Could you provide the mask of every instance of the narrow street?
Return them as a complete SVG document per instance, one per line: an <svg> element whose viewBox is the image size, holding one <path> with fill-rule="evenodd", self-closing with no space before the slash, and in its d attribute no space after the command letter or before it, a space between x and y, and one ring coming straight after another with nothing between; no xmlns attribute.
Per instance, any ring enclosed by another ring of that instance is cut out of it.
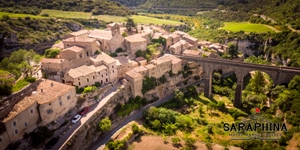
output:
<svg viewBox="0 0 300 150"><path fill-rule="evenodd" d="M117 93L117 89L120 85L119 83L117 84L106 92L103 99L96 105L95 105L92 107L91 108L90 112L89 112L80 119L76 124L72 124L70 129L62 136L56 144L56 145L53 146L51 150L56 150L61 149L62 146L67 143L67 142L77 131L82 125L84 125L87 120L102 107L104 106L113 95Z"/></svg>

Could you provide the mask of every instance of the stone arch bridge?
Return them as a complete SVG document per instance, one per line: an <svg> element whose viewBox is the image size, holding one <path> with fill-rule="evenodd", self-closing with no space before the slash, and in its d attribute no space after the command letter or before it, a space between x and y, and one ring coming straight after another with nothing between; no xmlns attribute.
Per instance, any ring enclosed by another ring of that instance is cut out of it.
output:
<svg viewBox="0 0 300 150"><path fill-rule="evenodd" d="M237 107L241 107L242 101L242 96L243 82L244 78L249 72L258 70L267 73L272 79L274 83L274 85L287 84L288 84L291 79L295 76L300 74L300 68L286 67L282 67L263 65L246 63L238 61L235 61L223 59L207 58L203 58L190 56L178 55L174 55L177 57L181 59L182 59L183 63L186 62L191 62L191 61L195 62L200 65L203 69L203 78L205 86L204 89L204 93L206 97L211 97L212 95L212 75L213 71L222 70L223 74L234 72L236 76L237 80L237 85L235 95L234 106Z"/></svg>

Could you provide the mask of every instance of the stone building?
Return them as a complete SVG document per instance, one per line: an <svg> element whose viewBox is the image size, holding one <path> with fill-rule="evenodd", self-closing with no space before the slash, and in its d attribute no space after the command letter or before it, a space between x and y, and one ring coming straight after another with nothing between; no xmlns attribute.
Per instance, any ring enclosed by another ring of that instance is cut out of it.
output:
<svg viewBox="0 0 300 150"><path fill-rule="evenodd" d="M125 49L124 44L124 38L121 34L120 32L120 28L119 24L115 23L114 23L109 26L109 29L103 30L94 29L94 30L87 36L95 39L99 42L101 51L113 53L119 48Z"/></svg>
<svg viewBox="0 0 300 150"><path fill-rule="evenodd" d="M44 81L40 83L35 94L32 94L30 98L34 99L38 104L40 106L38 107L40 116L42 123L42 125L46 125L53 121L57 120L62 117L71 109L75 107L77 100L75 87L74 86L70 86L62 83L51 81L53 80L44 80Z"/></svg>
<svg viewBox="0 0 300 150"><path fill-rule="evenodd" d="M144 78L147 74L148 76L148 69L143 66L140 66L133 68L134 71L143 75Z"/></svg>
<svg viewBox="0 0 300 150"><path fill-rule="evenodd" d="M133 57L138 50L142 50L143 51L147 49L147 40L139 35L133 35L125 37L125 44L127 52L130 53L131 57L132 55Z"/></svg>
<svg viewBox="0 0 300 150"><path fill-rule="evenodd" d="M47 58L43 58L41 61L41 70L43 74L47 76L47 78L58 82L64 82L63 78L62 77L64 73L65 72L70 68L69 61L64 59L57 59Z"/></svg>
<svg viewBox="0 0 300 150"><path fill-rule="evenodd" d="M134 71L135 70L131 70L125 73L125 79L129 82L131 86L131 90L134 97L139 96L143 96L142 92L141 91L142 89L143 75Z"/></svg>
<svg viewBox="0 0 300 150"><path fill-rule="evenodd" d="M178 72L182 70L182 60L172 55L168 54L167 54L163 56L163 58L168 59L170 59L172 63L172 67L171 70L172 68L172 73L177 74L178 74Z"/></svg>
<svg viewBox="0 0 300 150"><path fill-rule="evenodd" d="M75 107L77 101L75 87L67 85L51 80L43 79L37 86L37 90L32 92L30 96L25 97L17 103L14 106L6 117L1 121L5 126L6 130L0 134L0 150L4 150L8 144L16 141L23 138L24 134L31 132L39 126L44 126L56 120L60 119L70 110Z"/></svg>
<svg viewBox="0 0 300 150"><path fill-rule="evenodd" d="M185 50L188 48L188 44L185 40L181 40L179 41L170 47L169 49L172 54L180 54Z"/></svg>
<svg viewBox="0 0 300 150"><path fill-rule="evenodd" d="M83 37L88 35L89 33L89 31L87 30L78 30L80 31L70 33L64 36L64 40L65 39L73 37Z"/></svg>
<svg viewBox="0 0 300 150"><path fill-rule="evenodd" d="M2 121L5 124L6 130L0 137L2 140L0 143L2 145L0 149L5 148L9 143L23 138L24 133L29 133L34 130L37 126L37 122L39 118L39 115L37 103L32 97L25 97L25 98L16 104L10 112L8 116Z"/></svg>
<svg viewBox="0 0 300 150"><path fill-rule="evenodd" d="M101 54L91 57L90 58L94 66L96 66L105 65L108 69L109 82L112 82L117 80L117 60L111 57L105 53L102 52Z"/></svg>
<svg viewBox="0 0 300 150"><path fill-rule="evenodd" d="M189 44L189 48L192 49L197 49L198 47L198 39L195 38L188 35L185 35L181 38L184 40L188 42Z"/></svg>
<svg viewBox="0 0 300 150"><path fill-rule="evenodd" d="M59 58L68 60L72 60L77 59L84 58L89 56L87 52L84 48L77 46L73 46L68 48L67 48L63 50L59 53Z"/></svg>
<svg viewBox="0 0 300 150"><path fill-rule="evenodd" d="M175 34L181 37L181 38L185 35L189 35L186 33L178 30L173 33Z"/></svg>
<svg viewBox="0 0 300 150"><path fill-rule="evenodd" d="M153 63L151 64L155 65L156 72L154 76L152 77L159 78L165 74L167 72L171 70L172 60L168 59L165 58L165 57L161 57L155 60L153 60L149 63Z"/></svg>
<svg viewBox="0 0 300 150"><path fill-rule="evenodd" d="M143 57L138 57L134 60L137 62L138 62L139 66L145 66L147 64L147 60Z"/></svg>
<svg viewBox="0 0 300 150"><path fill-rule="evenodd" d="M89 67L85 65L84 65L77 68L71 69L64 75L64 80L65 78L66 83L70 83L75 86L78 86L80 88L84 88L82 87L89 86L95 84L95 82L97 82L96 76L96 72L92 69ZM105 75L106 79L107 83L108 81L108 75Z"/></svg>
<svg viewBox="0 0 300 150"><path fill-rule="evenodd" d="M138 66L138 63L135 61L133 61L128 58L124 56L120 56L115 58L117 61L116 65L117 67L117 75L118 73L117 77L118 79L124 76L126 72Z"/></svg>
<svg viewBox="0 0 300 150"><path fill-rule="evenodd" d="M168 35L172 38L172 45L173 45L178 42L180 41L180 37L176 34L172 34Z"/></svg>
<svg viewBox="0 0 300 150"><path fill-rule="evenodd" d="M200 54L200 51L196 50L185 50L183 53L183 55L192 56L200 56L201 52Z"/></svg>
<svg viewBox="0 0 300 150"><path fill-rule="evenodd" d="M148 76L151 77L155 77L156 72L156 68L153 64L149 64L144 67L148 70Z"/></svg>
<svg viewBox="0 0 300 150"><path fill-rule="evenodd" d="M98 47L99 43L95 40L97 39L87 37L85 36L82 36L78 37L73 37L66 39L62 40L65 49L75 46L78 46L83 48L84 50L85 48L86 54L87 56L91 56L95 54L95 52L99 49Z"/></svg>
<svg viewBox="0 0 300 150"><path fill-rule="evenodd" d="M165 49L168 49L173 43L172 42L172 38L168 35L164 35L166 34L160 36L165 39L166 43L165 45Z"/></svg>

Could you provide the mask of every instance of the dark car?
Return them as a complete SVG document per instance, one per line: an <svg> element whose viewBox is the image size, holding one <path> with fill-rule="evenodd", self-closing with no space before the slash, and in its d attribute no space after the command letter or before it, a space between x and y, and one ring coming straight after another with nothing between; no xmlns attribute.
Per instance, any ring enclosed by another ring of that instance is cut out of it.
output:
<svg viewBox="0 0 300 150"><path fill-rule="evenodd" d="M55 137L53 138L47 142L46 147L45 145L46 149L50 149L58 142L59 138Z"/></svg>
<svg viewBox="0 0 300 150"><path fill-rule="evenodd" d="M90 109L89 107L85 107L78 113L81 115L83 115L87 113Z"/></svg>

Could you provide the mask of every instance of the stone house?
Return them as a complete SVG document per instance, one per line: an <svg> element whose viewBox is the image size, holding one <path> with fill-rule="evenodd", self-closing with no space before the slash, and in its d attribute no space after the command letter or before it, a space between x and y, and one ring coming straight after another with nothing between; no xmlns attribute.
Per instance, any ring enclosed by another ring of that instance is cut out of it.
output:
<svg viewBox="0 0 300 150"><path fill-rule="evenodd" d="M134 97L139 96L143 96L142 92L141 91L142 89L143 75L133 70L131 70L125 73L125 79L129 82L131 86L131 90Z"/></svg>
<svg viewBox="0 0 300 150"><path fill-rule="evenodd" d="M70 33L64 36L64 40L65 39L73 37L83 37L88 35L89 33L89 31L87 30L78 30L80 31Z"/></svg>
<svg viewBox="0 0 300 150"><path fill-rule="evenodd" d="M153 77L157 78L157 79L164 75L167 72L171 70L172 60L168 59L165 58L165 57L161 57L155 60L153 60L149 63L153 63L151 64L155 65L156 72L154 76Z"/></svg>
<svg viewBox="0 0 300 150"><path fill-rule="evenodd" d="M188 44L185 40L180 40L180 41L171 46L169 49L172 54L180 54L185 50L187 49L189 45Z"/></svg>
<svg viewBox="0 0 300 150"><path fill-rule="evenodd" d="M143 75L143 77L147 75L148 75L148 69L143 66L139 66L132 69L134 70L134 71Z"/></svg>
<svg viewBox="0 0 300 150"><path fill-rule="evenodd" d="M173 42L172 43L172 38L168 35L161 35L161 37L165 39L166 42L165 49L171 48L169 47L171 46Z"/></svg>
<svg viewBox="0 0 300 150"><path fill-rule="evenodd" d="M198 39L195 38L188 35L185 35L181 38L186 41L190 44L189 47L191 49L197 49L198 47Z"/></svg>
<svg viewBox="0 0 300 150"><path fill-rule="evenodd" d="M173 33L175 34L181 37L181 38L185 35L189 35L186 33L178 30Z"/></svg>
<svg viewBox="0 0 300 150"><path fill-rule="evenodd" d="M128 54L129 52L131 56L134 56L135 54L138 50L142 50L143 51L147 49L147 40L139 35L133 35L125 37L125 44Z"/></svg>
<svg viewBox="0 0 300 150"><path fill-rule="evenodd" d="M94 83L98 81L96 77L96 72L88 66L84 65L73 69L70 69L64 76L64 80L65 78L66 83L70 83L75 86L78 86L80 88L84 88L82 87L93 85ZM105 75L106 79L107 83L108 81L108 75Z"/></svg>
<svg viewBox="0 0 300 150"><path fill-rule="evenodd" d="M91 38L83 36L84 37L73 37L66 39L65 38L62 42L64 43L64 47L65 49L69 48L73 46L78 46L83 48L84 50L85 48L86 54L87 56L91 56L95 54L95 52L99 49L98 47L99 43L96 40L96 39Z"/></svg>
<svg viewBox="0 0 300 150"><path fill-rule="evenodd" d="M5 149L5 148L9 143L23 138L24 133L29 133L34 130L37 126L37 122L40 116L39 115L37 103L30 95L30 97L26 97L15 105L8 115L2 122L5 124L6 130L0 137L2 140L0 141L1 145L2 145L0 149Z"/></svg>
<svg viewBox="0 0 300 150"><path fill-rule="evenodd" d="M31 97L33 99L37 102L39 106L38 108L40 116L42 123L42 125L46 125L53 121L57 120L62 117L71 109L75 107L77 100L75 87L61 83L52 81L50 80L44 80L44 81L40 83L35 94L32 94Z"/></svg>
<svg viewBox="0 0 300 150"><path fill-rule="evenodd" d="M75 87L67 85L51 80L43 79L37 86L37 90L32 92L30 96L25 97L13 106L8 115L1 121L5 125L6 131L0 133L0 150L5 149L9 143L15 142L17 140L22 139L25 133L29 133L41 125L46 125L53 121L61 118L71 109L75 106L77 101Z"/></svg>
<svg viewBox="0 0 300 150"><path fill-rule="evenodd" d="M155 77L156 72L156 68L153 64L149 64L144 67L148 70L148 76L151 77Z"/></svg>
<svg viewBox="0 0 300 150"><path fill-rule="evenodd" d="M120 32L120 28L119 24L115 23L110 25L109 29L103 30L94 29L94 30L87 36L95 39L99 42L101 51L113 53L119 48L125 49L124 44L124 38L121 34Z"/></svg>
<svg viewBox="0 0 300 150"><path fill-rule="evenodd" d="M103 53L100 54L89 58L91 59L93 65L96 66L105 65L108 69L109 82L112 82L117 80L117 60L111 57L105 53L101 52Z"/></svg>
<svg viewBox="0 0 300 150"><path fill-rule="evenodd" d="M200 56L201 52L197 50L185 50L183 53L183 55L192 56Z"/></svg>
<svg viewBox="0 0 300 150"><path fill-rule="evenodd" d="M86 52L84 48L77 46L74 46L67 48L63 50L59 53L59 58L69 60L84 58L89 56L87 52Z"/></svg>
<svg viewBox="0 0 300 150"><path fill-rule="evenodd" d="M47 75L47 78L58 82L64 82L62 76L66 70L67 71L70 68L69 61L64 59L57 59L47 58L43 58L41 61L41 69L43 73Z"/></svg>
<svg viewBox="0 0 300 150"><path fill-rule="evenodd" d="M172 45L173 45L178 42L180 41L180 37L176 34L172 34L168 35L172 38Z"/></svg>
<svg viewBox="0 0 300 150"><path fill-rule="evenodd" d="M116 57L117 63L116 62L117 70L117 75L118 73L117 77L118 79L124 76L126 72L132 69L133 68L138 66L138 63L135 61L133 61L124 56L118 56L120 57Z"/></svg>
<svg viewBox="0 0 300 150"><path fill-rule="evenodd" d="M134 60L137 62L138 62L139 66L145 66L147 64L147 60L143 57L138 57Z"/></svg>
<svg viewBox="0 0 300 150"><path fill-rule="evenodd" d="M172 73L177 74L178 74L178 72L182 70L182 60L172 55L168 54L167 54L163 56L164 57L162 58L169 59L172 61Z"/></svg>

